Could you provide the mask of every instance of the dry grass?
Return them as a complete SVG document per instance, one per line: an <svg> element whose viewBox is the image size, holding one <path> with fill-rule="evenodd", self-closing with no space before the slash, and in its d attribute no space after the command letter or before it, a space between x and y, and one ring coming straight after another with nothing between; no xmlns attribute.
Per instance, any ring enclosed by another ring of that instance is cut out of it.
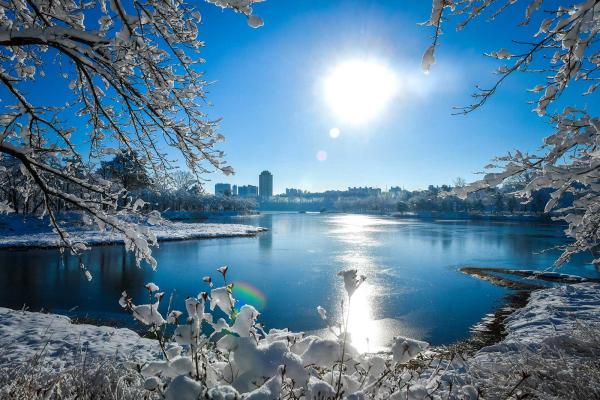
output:
<svg viewBox="0 0 600 400"><path fill-rule="evenodd" d="M57 368L47 359L43 358L38 360L33 359L19 365L10 364L0 366L0 399L111 399L115 400L146 399L154 398L149 393L143 389L143 380L135 369L110 359L102 360L82 361L62 369Z"/></svg>
<svg viewBox="0 0 600 400"><path fill-rule="evenodd" d="M545 346L540 349L524 349L515 357L511 358L509 364L491 371L479 369L476 365L471 371L486 399L542 399L547 400L570 399L600 399L600 326L580 325L573 335L561 337L558 342ZM506 363L506 359L497 361Z"/></svg>

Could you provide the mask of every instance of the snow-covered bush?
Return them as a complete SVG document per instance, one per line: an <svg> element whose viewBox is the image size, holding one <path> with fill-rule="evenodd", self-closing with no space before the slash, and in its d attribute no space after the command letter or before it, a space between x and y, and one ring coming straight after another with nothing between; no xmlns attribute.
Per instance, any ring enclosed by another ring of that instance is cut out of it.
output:
<svg viewBox="0 0 600 400"><path fill-rule="evenodd" d="M351 297L366 278L353 269L340 272L348 299L345 320L328 326L332 336L327 338L281 329L271 329L267 332L258 321L260 315L252 305L244 305L238 309L232 295L233 287L227 280L228 267L222 267L217 270L223 276L224 286L214 287L212 277L203 277L203 282L208 285L208 291L185 299L185 311L171 309L171 301L164 317L159 309L165 297L155 283L145 285L151 300L149 304L137 305L124 291L119 302L134 318L148 327L149 331L155 334L162 350L162 358L139 366L138 370L144 379L144 387L162 398L183 400L203 398L214 399L237 399L268 400L281 398L298 399L353 399L372 398L415 399L424 394L428 396L440 388L440 384L416 384L419 373L406 367L429 347L426 343L402 337L396 338L392 347L393 355L360 354L352 345L347 330L347 315ZM319 306L317 312L324 321L328 321L326 310Z"/></svg>

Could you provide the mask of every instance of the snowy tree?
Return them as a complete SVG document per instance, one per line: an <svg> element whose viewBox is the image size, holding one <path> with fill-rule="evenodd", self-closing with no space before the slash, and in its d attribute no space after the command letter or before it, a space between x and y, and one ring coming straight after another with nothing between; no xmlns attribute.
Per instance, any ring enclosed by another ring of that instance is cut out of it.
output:
<svg viewBox="0 0 600 400"><path fill-rule="evenodd" d="M187 171L178 171L173 174L173 188L177 191L185 191L189 190L199 183L198 182L194 175Z"/></svg>
<svg viewBox="0 0 600 400"><path fill-rule="evenodd" d="M148 187L151 183L149 176L143 166L134 161L139 158L136 154L134 157L128 157L122 154L116 154L113 159L105 161L101 161L100 167L97 172L105 179L120 183L121 186L128 191L144 188ZM178 171L173 174L173 179L175 179L177 173L184 172L182 171Z"/></svg>
<svg viewBox="0 0 600 400"><path fill-rule="evenodd" d="M600 149L600 119L589 110L573 105L551 112L547 109L567 90L580 91L583 96L597 97L597 89L600 82L600 58L597 35L600 30L600 0L588 0L581 2L532 0L499 2L492 0L433 0L432 14L425 24L434 27L433 42L422 58L422 68L427 73L435 62L435 51L440 42L443 24L454 18L461 19L456 28L460 30L474 19L486 16L492 21L511 7L523 7L523 19L516 22L523 26L536 28L523 30L536 33L507 43L507 48L493 50L485 55L503 63L496 71L499 77L490 88L477 87L472 104L457 109L457 113L469 113L484 105L510 76L517 72L525 72L539 77L539 84L527 90L537 96L535 111L539 116L545 116L555 128L554 133L545 138L540 154L529 154L518 151L496 159L483 179L461 188L456 188L455 192L463 197L472 192L501 184L507 180L527 173L533 177L518 194L527 199L542 188L551 188L552 194L545 206L545 212L552 211L569 225L567 232L574 239L557 261L557 265L564 263L575 253L588 250L594 252L600 243ZM568 207L559 207L560 200L567 194L575 199Z"/></svg>
<svg viewBox="0 0 600 400"><path fill-rule="evenodd" d="M216 123L207 117L201 105L206 104L205 89L207 83L200 68L204 61L200 54L203 44L199 37L200 13L191 5L179 0L119 0L82 2L70 0L0 0L0 155L18 160L24 188L20 193L41 192L44 211L66 248L77 254L87 246L71 240L57 217L58 204L68 204L70 208L81 210L89 222L124 235L128 249L134 250L138 260L145 259L154 266L149 245L156 241L149 231L122 218L125 213L136 212L142 204L128 197L125 188L91 173L82 173L86 164L95 164L111 155L125 158L154 179L165 181L175 168L166 150L169 146L177 152L189 170L196 176L216 170L231 174L233 169L223 161L223 152L216 147L223 138L216 130ZM262 26L262 20L252 14L252 4L261 0L209 0L213 4L245 14L251 26ZM0 211L10 211L8 203L1 203Z"/></svg>

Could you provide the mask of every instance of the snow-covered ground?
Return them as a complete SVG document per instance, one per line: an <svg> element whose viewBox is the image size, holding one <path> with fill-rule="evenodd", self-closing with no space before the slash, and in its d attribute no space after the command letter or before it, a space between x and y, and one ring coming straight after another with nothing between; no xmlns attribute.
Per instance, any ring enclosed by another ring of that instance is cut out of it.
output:
<svg viewBox="0 0 600 400"><path fill-rule="evenodd" d="M455 379L459 382L469 381L485 391L485 398L517 398L526 394L534 398L551 399L584 398L600 398L600 366L598 362L600 355L600 284L582 283L580 284L563 285L533 292L527 305L516 311L505 320L507 335L501 342L481 349L470 359L466 361L467 369L460 367L449 374L450 379ZM512 390L513 397L507 395Z"/></svg>
<svg viewBox="0 0 600 400"><path fill-rule="evenodd" d="M159 225L149 226L159 241L214 238L223 237L240 237L253 236L267 229L255 226L236 224L200 223L185 223L163 220ZM24 219L13 216L8 219L5 215L0 221L0 248L33 247L57 247L61 245L58 235L52 232L46 221L33 218ZM74 221L67 229L72 239L76 239L91 245L98 244L123 243L122 235L109 232L102 232L85 227Z"/></svg>
<svg viewBox="0 0 600 400"><path fill-rule="evenodd" d="M143 338L130 329L82 324L73 324L69 318L62 315L13 310L5 308L0 308L0 365L24 362L31 360L35 357L43 359L45 364L49 363L58 368L66 366L80 361L82 355L89 359L114 359L122 361L127 360L141 362L158 357L159 348L157 341Z"/></svg>
<svg viewBox="0 0 600 400"><path fill-rule="evenodd" d="M552 345L560 343L560 338L571 336L582 324L586 325L600 323L600 284L576 284L572 285L564 285L548 289L533 292L527 305L513 313L506 321L508 335L501 344L482 349L482 354L504 349L514 344L526 346L533 348L542 344Z"/></svg>

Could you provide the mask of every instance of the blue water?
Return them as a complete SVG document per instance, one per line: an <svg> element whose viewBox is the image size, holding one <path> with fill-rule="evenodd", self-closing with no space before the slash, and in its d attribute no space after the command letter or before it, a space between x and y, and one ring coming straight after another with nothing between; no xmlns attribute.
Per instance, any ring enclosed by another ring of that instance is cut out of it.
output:
<svg viewBox="0 0 600 400"><path fill-rule="evenodd" d="M561 226L506 223L406 221L383 217L356 215L269 213L257 217L235 218L227 222L265 226L270 230L254 238L236 238L164 242L154 252L159 268L153 272L148 266L136 267L132 256L124 251L122 246L99 246L84 255L84 260L94 279L88 283L74 258L60 255L57 250L0 251L0 305L19 308L26 304L32 310L43 309L75 315L85 315L129 325L133 323L117 304L121 292L126 289L138 303L147 302L146 282L156 282L166 294L175 293L174 305L181 305L186 297L208 289L202 281L202 276L211 275L217 283L222 282L215 268L228 264L230 280L256 289L254 294L237 290L241 303L251 302L261 310L261 319L266 326L308 331L326 327L315 311L319 304L327 309L331 320L338 320L344 295L337 271L355 267L368 279L351 300L350 329L358 348L374 350L395 334L405 334L437 344L447 344L468 336L470 327L500 304L507 290L458 272L457 268L464 265L529 269L547 269L560 253L556 250L542 251L565 242ZM580 256L561 268L561 272L600 277L587 256Z"/></svg>

